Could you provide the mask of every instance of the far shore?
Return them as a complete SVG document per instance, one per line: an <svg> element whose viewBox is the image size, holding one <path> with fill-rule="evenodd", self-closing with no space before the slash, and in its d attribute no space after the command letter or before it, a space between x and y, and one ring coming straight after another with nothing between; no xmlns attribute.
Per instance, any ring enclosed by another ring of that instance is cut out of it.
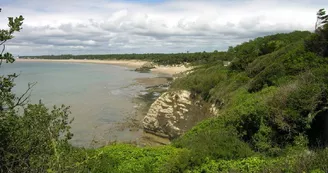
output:
<svg viewBox="0 0 328 173"><path fill-rule="evenodd" d="M16 61L27 62L60 62L79 63L87 63L104 64L108 64L122 66L130 68L138 68L142 66L144 64L148 62L149 61L133 60L95 60L69 59L64 59L66 60L58 59L16 59ZM187 67L183 65L175 66L165 66L159 65L161 66L157 66L153 69L151 69L151 72L172 75L187 71L192 69L192 67Z"/></svg>

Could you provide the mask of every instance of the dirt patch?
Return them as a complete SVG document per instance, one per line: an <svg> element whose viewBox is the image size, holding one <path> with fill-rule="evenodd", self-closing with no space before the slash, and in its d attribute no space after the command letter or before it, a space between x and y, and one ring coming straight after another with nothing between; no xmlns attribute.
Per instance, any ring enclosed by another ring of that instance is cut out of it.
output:
<svg viewBox="0 0 328 173"><path fill-rule="evenodd" d="M170 77L156 77L154 78L137 78L136 81L138 84L148 87L155 87L159 85L163 85L168 84L171 80L172 82L172 78Z"/></svg>
<svg viewBox="0 0 328 173"><path fill-rule="evenodd" d="M171 142L168 138L164 138L148 133L144 132L141 139L140 138L140 143L141 143L145 146L156 146L167 145L171 143Z"/></svg>

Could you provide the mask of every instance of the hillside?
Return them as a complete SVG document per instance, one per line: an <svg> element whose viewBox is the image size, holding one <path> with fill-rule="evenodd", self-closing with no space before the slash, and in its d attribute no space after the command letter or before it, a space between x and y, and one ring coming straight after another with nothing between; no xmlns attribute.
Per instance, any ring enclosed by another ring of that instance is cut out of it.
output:
<svg viewBox="0 0 328 173"><path fill-rule="evenodd" d="M234 57L233 63L226 68L221 62L208 64L201 66L185 77L175 80L170 90L187 89L207 101L216 104L220 111L217 116L201 122L184 135L174 140L172 145L158 148L140 148L118 144L99 149L95 152L102 153L103 157L96 159L102 166L89 165L97 172L112 170L114 172L304 172L328 172L328 150L324 149L327 144L328 135L327 130L328 115L327 108L327 91L328 59L315 52L309 51L307 47L314 34L307 32L296 31L288 34L279 34L258 38L229 49L228 54Z"/></svg>
<svg viewBox="0 0 328 173"><path fill-rule="evenodd" d="M243 158L255 153L271 157L284 155L287 149L300 146L319 149L326 146L328 141L327 106L327 91L328 59L306 49L306 45L313 36L308 32L297 31L287 34L279 34L256 39L237 46L230 50L235 58L231 66L226 68L221 65L208 65L182 79L176 80L172 87L188 89L202 95L204 99L216 104L220 110L219 115L215 118L202 122L188 133L174 142L175 146L190 149L205 159L212 159L216 160L222 158L230 159ZM230 141L228 146L225 140Z"/></svg>

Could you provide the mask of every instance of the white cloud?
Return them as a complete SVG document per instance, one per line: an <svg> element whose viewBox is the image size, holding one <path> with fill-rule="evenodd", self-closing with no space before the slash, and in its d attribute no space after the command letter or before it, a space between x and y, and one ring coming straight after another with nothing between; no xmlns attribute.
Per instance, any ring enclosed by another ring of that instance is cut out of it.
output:
<svg viewBox="0 0 328 173"><path fill-rule="evenodd" d="M0 27L6 27L4 16L16 16L21 14L26 18L22 32L16 35L16 38L9 43L8 50L20 55L39 54L62 54L71 53L75 54L92 53L127 53L205 51L223 50L232 45L263 35L280 32L287 32L295 30L313 30L317 9L328 6L328 2L319 0L315 3L308 0L295 1L271 0L235 0L231 1L197 0L190 1L184 0L170 0L160 3L151 3L153 4L131 2L100 0L89 1L85 0L53 0L49 1L35 0L15 0L9 4L4 4L0 20Z"/></svg>

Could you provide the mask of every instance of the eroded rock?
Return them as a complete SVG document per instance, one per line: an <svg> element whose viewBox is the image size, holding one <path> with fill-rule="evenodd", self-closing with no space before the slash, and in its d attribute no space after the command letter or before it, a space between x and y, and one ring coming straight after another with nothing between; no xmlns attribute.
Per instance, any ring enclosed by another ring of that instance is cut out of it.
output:
<svg viewBox="0 0 328 173"><path fill-rule="evenodd" d="M143 120L143 127L145 131L162 137L167 137L171 139L175 138L181 135L190 129L200 121L209 117L212 116L213 108L210 104L191 98L191 92L184 90L178 91L172 91L164 93L152 104L147 114Z"/></svg>

